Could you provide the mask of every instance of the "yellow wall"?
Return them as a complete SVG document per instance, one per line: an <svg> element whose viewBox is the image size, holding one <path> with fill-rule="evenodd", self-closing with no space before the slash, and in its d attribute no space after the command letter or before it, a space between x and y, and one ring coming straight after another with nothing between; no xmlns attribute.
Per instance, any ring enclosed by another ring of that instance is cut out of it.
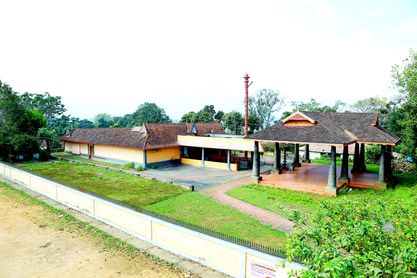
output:
<svg viewBox="0 0 417 278"><path fill-rule="evenodd" d="M208 161L204 161L204 167L218 169L228 170L227 163L218 162ZM197 166L202 166L201 161L202 160L191 159L185 158L181 158L181 163L183 164ZM230 166L230 170L235 171L237 171L237 164L235 163L231 163Z"/></svg>
<svg viewBox="0 0 417 278"><path fill-rule="evenodd" d="M88 145L86 144L77 143L65 142L65 151L70 153L79 155L80 154L88 155Z"/></svg>
<svg viewBox="0 0 417 278"><path fill-rule="evenodd" d="M162 161L176 160L180 159L180 147L176 147L172 148L169 148L153 150L147 150L147 163L164 162Z"/></svg>
<svg viewBox="0 0 417 278"><path fill-rule="evenodd" d="M143 151L139 149L123 147L112 146L102 145L94 145L94 156L105 158L114 159L120 160L128 162L140 163L143 164L144 160Z"/></svg>

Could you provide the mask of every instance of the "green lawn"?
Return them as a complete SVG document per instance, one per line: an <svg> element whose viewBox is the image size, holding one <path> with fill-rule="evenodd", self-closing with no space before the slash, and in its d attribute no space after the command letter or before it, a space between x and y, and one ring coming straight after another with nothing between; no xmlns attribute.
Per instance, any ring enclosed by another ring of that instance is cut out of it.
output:
<svg viewBox="0 0 417 278"><path fill-rule="evenodd" d="M285 248L286 236L284 232L277 230L265 225L241 212L234 209L228 206L222 205L210 198L197 192L189 192L146 207L148 210L205 228L211 229L224 234L232 235L257 243L280 248Z"/></svg>
<svg viewBox="0 0 417 278"><path fill-rule="evenodd" d="M327 197L305 193L282 189L261 186L253 184L239 187L237 187L227 192L228 195L232 197L249 203L254 205L276 213L284 217L292 219L295 218L298 213L307 218L309 218L319 206L321 201L325 200Z"/></svg>
<svg viewBox="0 0 417 278"><path fill-rule="evenodd" d="M281 249L286 246L287 234L262 223L249 216L230 207L221 204L216 201L197 192L190 192L180 187L119 172L87 165L65 162L57 162L53 163L26 163L19 166L25 169L82 190L88 190L93 192L138 208L144 208L150 211L201 227L249 241Z"/></svg>
<svg viewBox="0 0 417 278"><path fill-rule="evenodd" d="M83 162L98 164L111 167L123 169L123 165L106 162L94 159L89 159L85 157L78 155L71 154L63 152L58 152L53 154L58 157L70 159L78 161Z"/></svg>
<svg viewBox="0 0 417 278"><path fill-rule="evenodd" d="M21 168L31 171L57 181L62 182L81 190L87 190L127 204L136 207L143 207L181 194L187 191L183 188L154 180L151 180L127 174L112 170L104 169L87 165L62 161L63 162L45 163L28 163L20 165Z"/></svg>

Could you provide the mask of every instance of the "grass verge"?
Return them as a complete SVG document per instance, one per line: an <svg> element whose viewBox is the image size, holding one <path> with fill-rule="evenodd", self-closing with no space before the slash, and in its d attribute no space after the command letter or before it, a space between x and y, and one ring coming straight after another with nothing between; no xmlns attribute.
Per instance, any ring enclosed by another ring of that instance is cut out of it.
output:
<svg viewBox="0 0 417 278"><path fill-rule="evenodd" d="M29 163L19 166L22 168L57 181L67 184L80 190L88 190L97 194L137 208L143 208L158 214L197 226L270 247L282 249L286 246L287 235L283 232L264 224L249 216L230 207L221 204L216 201L197 192L190 192L182 188L154 180L149 180L139 177L111 170L98 168L93 166L63 162L53 163Z"/></svg>
<svg viewBox="0 0 417 278"><path fill-rule="evenodd" d="M162 260L157 257L126 242L110 235L86 222L79 220L70 214L31 196L23 191L15 188L9 184L0 181L0 194L10 200L23 206L38 208L36 215L30 217L33 217L35 222L50 226L56 230L60 230L65 231L83 236L87 236L95 240L97 244L99 244L107 248L121 252L129 256L136 257L141 257L149 259L154 263L161 266L167 267L180 273L181 271L172 264Z"/></svg>
<svg viewBox="0 0 417 278"><path fill-rule="evenodd" d="M179 195L187 191L181 187L172 185L154 180L151 180L115 171L77 163L64 162L44 163L28 163L20 165L21 168L49 178L69 185L80 190L87 190L99 195L105 196L134 207L141 207L162 201L168 198Z"/></svg>

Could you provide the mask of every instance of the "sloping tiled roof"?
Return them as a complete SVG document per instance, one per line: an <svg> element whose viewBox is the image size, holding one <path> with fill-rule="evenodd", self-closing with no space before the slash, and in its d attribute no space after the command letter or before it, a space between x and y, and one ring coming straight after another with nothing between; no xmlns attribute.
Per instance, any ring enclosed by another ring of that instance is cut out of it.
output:
<svg viewBox="0 0 417 278"><path fill-rule="evenodd" d="M348 112L342 113L330 112L326 113L310 112L303 112L301 113L317 122L313 125L308 126L304 125L288 125L281 123L276 124L257 133L252 134L247 138L254 139L276 141L284 142L305 143L330 144L336 145L347 144L355 142L364 143L389 144L396 144L400 139L379 127L378 114L374 113L354 113Z"/></svg>
<svg viewBox="0 0 417 278"><path fill-rule="evenodd" d="M178 146L177 139L177 135L187 135L187 124L146 124L146 128L78 128L69 130L62 138L63 141L71 142L97 144L145 149L154 149L174 146ZM222 134L224 132L220 123L196 123L197 136L204 136L210 134Z"/></svg>

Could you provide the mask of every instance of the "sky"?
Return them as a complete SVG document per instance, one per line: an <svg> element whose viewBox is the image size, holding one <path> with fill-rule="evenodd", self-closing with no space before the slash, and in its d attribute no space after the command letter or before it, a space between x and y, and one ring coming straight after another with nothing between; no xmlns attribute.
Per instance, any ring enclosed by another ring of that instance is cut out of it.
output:
<svg viewBox="0 0 417 278"><path fill-rule="evenodd" d="M0 0L0 80L12 86L17 92L48 93L61 96L69 114L81 118L92 118L100 112L118 116L134 112L142 102L154 102L163 108L172 119L179 119L187 111L197 111L207 104L213 104L217 110L243 112L244 83L243 76L247 72L253 82L250 88L250 95L263 88L278 90L288 103L314 98L321 103L331 105L338 99L348 103L371 96L392 97L396 92L391 83L391 68L407 57L410 49L417 49L417 0L370 0L364 1L296 0L281 1L215 0L206 1L164 0L142 1L73 0L69 1L49 0Z"/></svg>

